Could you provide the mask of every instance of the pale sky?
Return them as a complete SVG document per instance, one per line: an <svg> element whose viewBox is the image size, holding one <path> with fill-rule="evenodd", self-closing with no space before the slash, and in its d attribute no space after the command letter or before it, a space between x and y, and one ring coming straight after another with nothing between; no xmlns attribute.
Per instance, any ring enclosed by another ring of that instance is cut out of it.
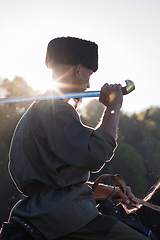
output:
<svg viewBox="0 0 160 240"><path fill-rule="evenodd" d="M160 83L160 0L83 0L79 1L75 0L0 0L0 77L2 81L5 77L12 81L16 75L22 77L35 89L41 88L43 91L51 80L51 73L45 65L45 55L48 42L55 37L68 36L78 37L96 42L99 47L99 69L91 78L91 90L100 90L101 86L106 82L111 83L121 83L124 87L126 78L134 82L136 87L135 91L124 97L123 107L122 109L124 113L138 113L152 106L160 106Z"/></svg>

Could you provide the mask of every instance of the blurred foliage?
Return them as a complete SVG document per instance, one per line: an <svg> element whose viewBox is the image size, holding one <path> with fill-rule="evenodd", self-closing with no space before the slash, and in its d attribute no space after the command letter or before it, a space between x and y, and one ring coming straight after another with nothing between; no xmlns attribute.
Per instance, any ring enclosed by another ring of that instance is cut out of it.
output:
<svg viewBox="0 0 160 240"><path fill-rule="evenodd" d="M124 178L127 184L127 185L131 186L133 193L134 193L139 196L141 195L142 196L146 194L147 186L146 178L147 172L146 168L141 155L137 153L137 152L134 147L128 144L122 144L124 143L120 144L112 161L110 161L107 165L106 163L106 168L109 172L113 174L118 173Z"/></svg>
<svg viewBox="0 0 160 240"><path fill-rule="evenodd" d="M1 178L0 185L0 197L1 201L0 206L0 226L4 220L7 222L10 210L13 206L22 196L17 190L9 175L8 170L8 157L9 149L14 130L23 113L27 109L30 104L29 102L25 103L16 103L0 104L0 180ZM7 79L4 79L0 86L0 95L3 91L3 97L12 97L21 96L32 95L37 94L31 87L27 85L23 78L17 77L11 82ZM4 95L5 92L5 96Z"/></svg>
<svg viewBox="0 0 160 240"><path fill-rule="evenodd" d="M94 99L88 103L85 108L85 112L84 115L81 116L81 119L84 124L88 126L93 127L93 128L99 124L102 113L104 110L104 105L103 105L95 99Z"/></svg>
<svg viewBox="0 0 160 240"><path fill-rule="evenodd" d="M131 186L133 193L138 197L143 197L152 185L153 185L159 180L160 172L160 112L160 108L154 107L138 114L133 114L129 117L121 112L119 121L118 138L118 146L116 150L115 155L110 162L107 162L103 169L100 170L100 172L91 174L91 181L95 180L99 175L106 173L110 173L114 174L118 173L122 175L127 185ZM95 127L99 122L104 109L102 105L99 101L94 99L89 102L86 108L85 114L82 115L82 121L83 123L92 127ZM93 114L93 109L96 111Z"/></svg>
<svg viewBox="0 0 160 240"><path fill-rule="evenodd" d="M118 132L118 146L115 152L115 155L110 162L107 162L105 166L98 173L91 173L91 181L95 180L100 175L106 173L110 173L114 174L118 173L122 175L127 185L131 186L133 193L138 197L143 197L152 185L158 181L160 173L160 108L151 108L138 114L134 114L130 116L120 113L119 127ZM17 190L8 173L8 154L11 141L14 130L18 122L22 115L31 103L23 103L0 104L0 180L0 195L1 199L0 210L0 226L3 221L7 221L10 210L13 206L22 196ZM12 81L4 79L0 86L0 94L4 97L12 97L26 95L33 95L38 94L31 87L27 85L23 78L17 77ZM105 107L97 100L93 98L87 105L83 111L81 118L84 124L94 128L99 123Z"/></svg>

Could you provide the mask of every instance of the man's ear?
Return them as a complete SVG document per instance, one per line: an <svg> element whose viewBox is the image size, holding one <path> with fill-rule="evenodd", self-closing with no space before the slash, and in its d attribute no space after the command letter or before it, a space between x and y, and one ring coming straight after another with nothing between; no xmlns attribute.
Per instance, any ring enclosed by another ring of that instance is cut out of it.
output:
<svg viewBox="0 0 160 240"><path fill-rule="evenodd" d="M80 64L78 65L77 66L75 70L75 75L77 79L80 78L82 65Z"/></svg>

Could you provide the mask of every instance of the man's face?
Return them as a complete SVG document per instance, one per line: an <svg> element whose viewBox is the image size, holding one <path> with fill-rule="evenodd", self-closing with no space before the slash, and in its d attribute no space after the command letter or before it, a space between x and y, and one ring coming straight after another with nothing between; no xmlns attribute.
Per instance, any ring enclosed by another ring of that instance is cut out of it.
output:
<svg viewBox="0 0 160 240"><path fill-rule="evenodd" d="M79 77L77 83L77 89L78 87L77 91L84 91L88 88L90 87L90 76L92 75L93 71L93 70L85 68L87 67L82 66L80 70Z"/></svg>
<svg viewBox="0 0 160 240"><path fill-rule="evenodd" d="M57 64L52 71L52 75L54 80L55 80L58 85L59 90L60 90L63 92L77 92L84 91L91 86L89 82L91 74L92 76L93 70L89 69L86 68L86 67L79 64L79 65L74 66L62 64Z"/></svg>

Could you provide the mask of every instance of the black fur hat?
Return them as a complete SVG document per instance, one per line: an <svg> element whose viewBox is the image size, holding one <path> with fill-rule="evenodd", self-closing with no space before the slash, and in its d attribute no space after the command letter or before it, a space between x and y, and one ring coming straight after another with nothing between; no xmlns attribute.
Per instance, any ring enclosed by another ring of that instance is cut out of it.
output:
<svg viewBox="0 0 160 240"><path fill-rule="evenodd" d="M46 64L48 68L52 68L54 65L58 63L63 64L69 64L74 65L81 64L89 69L92 69L94 73L95 72L97 71L98 67L98 47L96 43L89 41L77 38L69 37L63 37L59 38L56 38L50 41L47 48L46 59Z"/></svg>

